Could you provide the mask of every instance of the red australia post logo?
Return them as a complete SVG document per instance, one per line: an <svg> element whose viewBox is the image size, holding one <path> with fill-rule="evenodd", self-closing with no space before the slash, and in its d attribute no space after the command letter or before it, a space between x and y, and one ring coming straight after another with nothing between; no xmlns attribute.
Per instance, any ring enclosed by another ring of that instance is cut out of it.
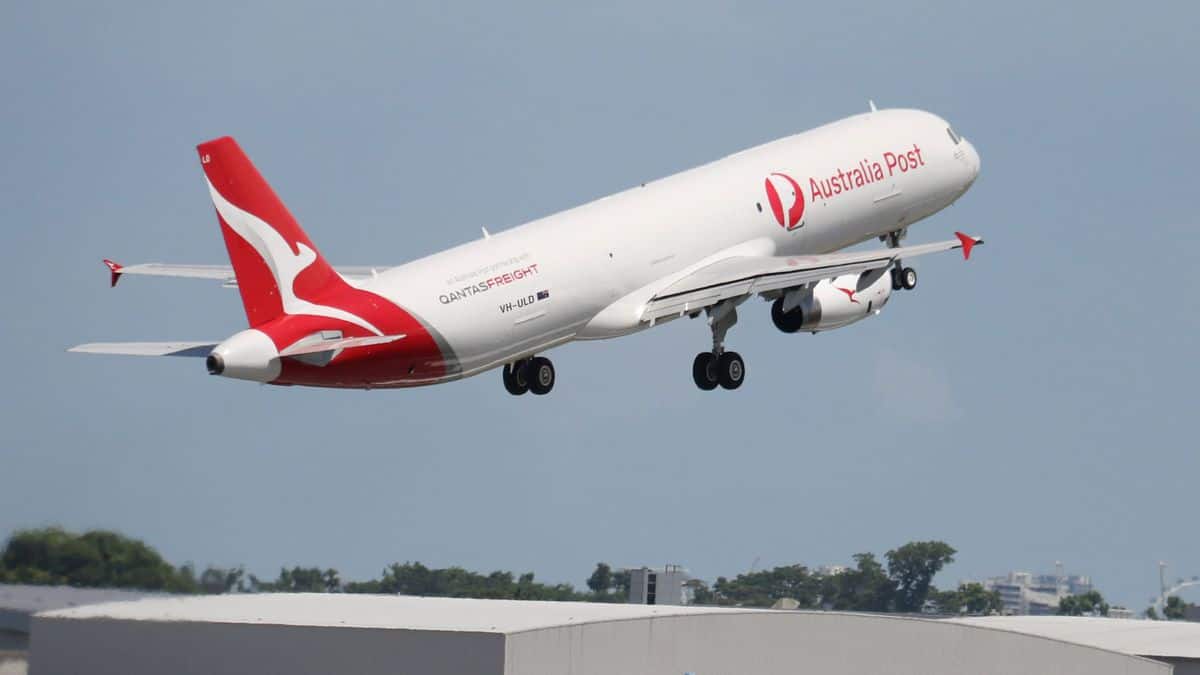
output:
<svg viewBox="0 0 1200 675"><path fill-rule="evenodd" d="M802 219L805 207L805 198L799 185L791 176L781 173L773 173L766 177L764 184L768 202L775 218L779 225L789 231L803 226Z"/></svg>
<svg viewBox="0 0 1200 675"><path fill-rule="evenodd" d="M839 291L846 294L850 302L854 304L861 304L855 296L858 291L845 288L837 287L835 286L834 288Z"/></svg>

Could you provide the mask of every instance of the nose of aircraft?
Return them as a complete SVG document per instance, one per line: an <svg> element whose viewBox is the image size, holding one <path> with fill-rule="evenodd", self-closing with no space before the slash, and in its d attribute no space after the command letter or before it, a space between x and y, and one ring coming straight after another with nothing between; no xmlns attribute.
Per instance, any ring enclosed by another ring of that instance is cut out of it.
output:
<svg viewBox="0 0 1200 675"><path fill-rule="evenodd" d="M978 153L972 143L964 139L963 144L965 145L966 161L970 174L970 182L973 182L979 176L981 160Z"/></svg>

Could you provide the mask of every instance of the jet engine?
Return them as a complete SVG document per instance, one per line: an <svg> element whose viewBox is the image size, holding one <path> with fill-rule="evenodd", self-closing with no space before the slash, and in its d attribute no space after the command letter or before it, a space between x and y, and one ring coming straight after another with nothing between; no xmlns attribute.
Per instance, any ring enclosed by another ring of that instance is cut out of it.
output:
<svg viewBox="0 0 1200 675"><path fill-rule="evenodd" d="M877 269L857 274L851 274L823 280L813 285L790 289L774 301L771 309L772 319L776 327L783 332L792 333L803 330L815 332L843 327L877 313L888 301L893 288L892 279L888 269Z"/></svg>

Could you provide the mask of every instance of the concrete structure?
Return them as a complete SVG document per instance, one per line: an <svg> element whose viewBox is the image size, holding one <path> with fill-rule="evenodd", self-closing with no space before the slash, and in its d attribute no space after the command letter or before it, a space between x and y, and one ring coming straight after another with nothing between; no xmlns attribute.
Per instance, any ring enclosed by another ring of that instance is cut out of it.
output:
<svg viewBox="0 0 1200 675"><path fill-rule="evenodd" d="M1067 595L1077 595L1086 593L1094 589L1089 577L1080 575L1034 574L1027 572L1014 571L1004 576L986 579L981 583L987 589L999 592L1006 614L1019 615L1042 615L1055 614L1060 600Z"/></svg>
<svg viewBox="0 0 1200 675"><path fill-rule="evenodd" d="M646 567L630 569L630 586L628 600L631 604L662 605L691 605L695 591L689 584L693 579L685 569L678 565L668 565L660 569Z"/></svg>
<svg viewBox="0 0 1200 675"><path fill-rule="evenodd" d="M153 599L82 607L39 614L33 621L31 675L85 672L107 674L250 672L261 673L418 673L422 675L612 675L793 675L797 672L1002 675L1021 673L1169 675L1171 665L1122 651L1019 633L1006 627L899 616L700 607L533 602L352 595L282 594Z"/></svg>
<svg viewBox="0 0 1200 675"><path fill-rule="evenodd" d="M1042 616L995 616L991 617L964 617L945 620L953 623L1007 631L1094 647L1157 660L1172 664L1176 675L1200 675L1200 623L1156 621L1092 617Z"/></svg>

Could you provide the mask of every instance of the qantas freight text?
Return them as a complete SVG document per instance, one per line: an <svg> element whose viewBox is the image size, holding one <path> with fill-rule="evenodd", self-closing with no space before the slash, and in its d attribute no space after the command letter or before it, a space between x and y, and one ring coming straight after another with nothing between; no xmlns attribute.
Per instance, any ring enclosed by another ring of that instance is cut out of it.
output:
<svg viewBox="0 0 1200 675"><path fill-rule="evenodd" d="M439 296L439 301L443 304L449 304L461 299L485 292L496 287L509 284L537 274L537 263L516 269L461 288Z"/></svg>

